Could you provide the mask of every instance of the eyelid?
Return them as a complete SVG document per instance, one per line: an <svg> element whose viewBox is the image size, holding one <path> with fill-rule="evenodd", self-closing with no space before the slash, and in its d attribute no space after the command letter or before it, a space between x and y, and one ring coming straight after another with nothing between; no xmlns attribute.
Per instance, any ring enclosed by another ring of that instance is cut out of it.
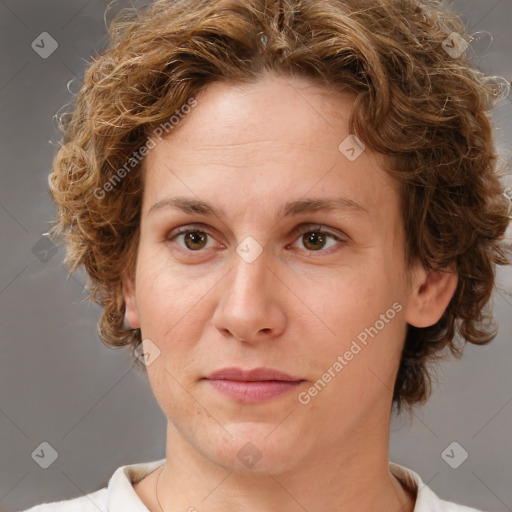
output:
<svg viewBox="0 0 512 512"><path fill-rule="evenodd" d="M213 239L219 244L220 244L212 233L214 230L205 224L200 223L198 224L189 224L175 228L164 238L168 241L170 241L182 234L187 234L185 233L197 231L204 233L208 236Z"/></svg>
<svg viewBox="0 0 512 512"><path fill-rule="evenodd" d="M322 224L315 223L303 223L296 227L292 232L292 236L297 237L302 234L312 232L324 234L333 238L338 242L344 243L348 243L348 237L341 233L337 233L332 230L324 229ZM195 231L202 232L219 243L211 232L211 228L205 224L201 223L196 223L194 224L189 224L173 229L170 234L166 236L166 240L170 241L182 234ZM188 251L191 252L204 252L200 250L198 251ZM319 253L328 251L319 250ZM292 243L296 241L295 237ZM308 251L312 253L316 251Z"/></svg>
<svg viewBox="0 0 512 512"><path fill-rule="evenodd" d="M332 236L338 240L342 241L342 233L335 233L327 228L327 230L323 229L323 225L319 224L314 224L310 223L308 224L301 224L294 230L294 234L298 233L299 234L304 234L309 232L313 232L320 233Z"/></svg>
<svg viewBox="0 0 512 512"><path fill-rule="evenodd" d="M333 233L332 231L323 229L323 225L316 223L303 223L295 228L292 233L292 235L304 234L308 232L313 231L322 233L327 234L336 238L340 239L346 235L339 233ZM193 224L188 224L174 229L168 236L168 238L186 232L195 230L204 232L211 235L209 231L211 228L205 224L201 223L195 223Z"/></svg>

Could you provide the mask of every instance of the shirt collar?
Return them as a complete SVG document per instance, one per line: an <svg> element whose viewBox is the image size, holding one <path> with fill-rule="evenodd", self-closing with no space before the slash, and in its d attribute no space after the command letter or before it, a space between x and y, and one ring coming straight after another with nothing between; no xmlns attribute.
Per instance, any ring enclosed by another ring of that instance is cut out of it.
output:
<svg viewBox="0 0 512 512"><path fill-rule="evenodd" d="M126 512L149 512L134 490L133 485L164 464L166 459L159 460L121 466L114 473L108 482L108 511L124 510ZM440 512L444 510L443 503L423 481L417 473L405 467L389 461L390 472L406 486L416 498L414 512Z"/></svg>
<svg viewBox="0 0 512 512"><path fill-rule="evenodd" d="M395 463L389 461L389 467L390 471L416 498L415 506L413 512L445 512L447 509L447 502L441 499L425 484L417 473L410 469ZM450 510L459 510L459 505L454 505L455 508L450 508Z"/></svg>
<svg viewBox="0 0 512 512"><path fill-rule="evenodd" d="M156 461L140 463L122 466L117 469L111 477L108 484L108 496L107 500L109 512L116 512L120 510L124 512L148 512L148 510L135 491L132 484L134 484L164 464L166 458Z"/></svg>

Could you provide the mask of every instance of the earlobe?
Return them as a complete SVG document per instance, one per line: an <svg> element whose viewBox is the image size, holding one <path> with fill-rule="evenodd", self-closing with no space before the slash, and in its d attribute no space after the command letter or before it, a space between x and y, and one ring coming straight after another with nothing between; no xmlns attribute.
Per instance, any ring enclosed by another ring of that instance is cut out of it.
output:
<svg viewBox="0 0 512 512"><path fill-rule="evenodd" d="M122 288L123 296L126 308L125 309L125 321L131 328L136 329L140 328L140 322L137 307L136 301L135 286L134 278L126 273L122 274Z"/></svg>
<svg viewBox="0 0 512 512"><path fill-rule="evenodd" d="M421 328L432 326L439 321L450 302L456 290L458 282L458 276L454 265L446 269L426 271L424 268L416 275L416 283L408 299L405 315L406 322L416 327Z"/></svg>

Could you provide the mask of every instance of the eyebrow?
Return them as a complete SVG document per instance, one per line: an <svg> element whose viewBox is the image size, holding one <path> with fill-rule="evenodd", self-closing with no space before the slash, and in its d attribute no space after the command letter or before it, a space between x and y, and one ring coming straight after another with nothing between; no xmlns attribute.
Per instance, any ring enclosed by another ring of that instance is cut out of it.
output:
<svg viewBox="0 0 512 512"><path fill-rule="evenodd" d="M364 213L369 214L368 210L360 204L352 199L340 197L329 197L325 198L318 198L302 199L288 202L280 208L276 215L276 218L298 215L303 213L338 210L351 211L355 213ZM188 214L213 215L219 218L225 218L225 213L222 209L218 208L207 202L193 198L183 197L171 197L159 201L150 207L148 214L161 209L168 208L176 209Z"/></svg>

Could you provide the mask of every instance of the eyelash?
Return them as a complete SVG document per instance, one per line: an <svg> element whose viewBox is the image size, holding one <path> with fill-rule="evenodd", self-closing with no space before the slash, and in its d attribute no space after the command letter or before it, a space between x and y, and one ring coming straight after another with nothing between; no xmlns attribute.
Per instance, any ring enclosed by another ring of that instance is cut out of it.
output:
<svg viewBox="0 0 512 512"><path fill-rule="evenodd" d="M325 235L334 239L335 241L343 244L347 242L347 241L332 232L323 230L321 225L315 224L307 224L305 225L300 225L294 230L293 235L298 237L307 233L313 233ZM192 232L199 232L205 234L210 237L214 238L204 227L200 226L190 225L191 226L176 228L174 231L167 239L168 243L172 241L182 234L186 234ZM199 253L205 251L200 249L195 251L181 247L179 249L188 253L192 253L196 252ZM305 249L308 253L326 253L331 247L325 250L321 249L315 251Z"/></svg>

